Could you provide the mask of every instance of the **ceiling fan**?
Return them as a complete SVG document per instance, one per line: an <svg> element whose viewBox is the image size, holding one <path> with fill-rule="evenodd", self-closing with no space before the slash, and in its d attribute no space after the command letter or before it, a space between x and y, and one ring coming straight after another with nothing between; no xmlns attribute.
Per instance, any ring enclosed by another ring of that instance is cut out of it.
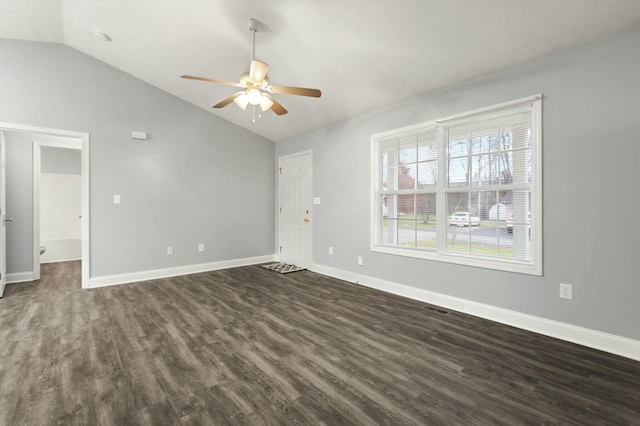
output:
<svg viewBox="0 0 640 426"><path fill-rule="evenodd" d="M252 18L249 22L249 29L252 33L253 51L253 56L249 70L241 74L240 78L238 82L187 75L182 75L181 78L190 79L223 84L242 89L231 96L226 98L212 107L215 108L222 108L228 105L232 102L236 103L241 109L245 110L248 104L254 106L254 122L255 120L255 106L259 106L262 111L272 109L276 115L285 115L288 111L270 95L272 94L286 94L313 97L317 98L321 96L321 91L317 89L285 86L273 86L268 83L268 74L269 66L265 63L255 59L255 34L260 30L260 23L256 20Z"/></svg>

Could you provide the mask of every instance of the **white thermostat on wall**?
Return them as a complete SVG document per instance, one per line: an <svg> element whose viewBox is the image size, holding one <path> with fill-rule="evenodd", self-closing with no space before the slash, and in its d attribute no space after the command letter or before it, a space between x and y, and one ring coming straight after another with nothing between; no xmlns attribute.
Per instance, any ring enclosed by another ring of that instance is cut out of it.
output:
<svg viewBox="0 0 640 426"><path fill-rule="evenodd" d="M147 134L146 132L136 131L132 131L131 133L131 137L134 139L143 140L147 140Z"/></svg>

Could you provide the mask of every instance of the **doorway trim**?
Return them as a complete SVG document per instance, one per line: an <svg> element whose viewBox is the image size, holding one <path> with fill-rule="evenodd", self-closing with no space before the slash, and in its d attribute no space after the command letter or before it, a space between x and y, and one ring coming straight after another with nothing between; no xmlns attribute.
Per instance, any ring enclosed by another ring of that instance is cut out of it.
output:
<svg viewBox="0 0 640 426"><path fill-rule="evenodd" d="M90 159L89 151L90 141L90 133L39 127L34 126L0 122L0 130L19 132L34 133L37 140L37 134L77 139L81 150L81 209L82 221L81 225L82 243L82 263L81 278L82 288L89 288L90 270ZM39 187L36 195L36 179L39 184L40 158L40 151L39 146L53 146L67 148L71 148L70 143L34 141L33 146L33 174L34 184L33 188L34 206L33 216L34 220L33 228L34 240L33 257L34 273L34 280L40 278L40 272L39 251L40 243L35 236L39 238L40 224L39 225L40 212L35 210L37 195L39 204ZM74 148L78 150L76 141ZM38 158L38 164L36 164L36 154Z"/></svg>
<svg viewBox="0 0 640 426"><path fill-rule="evenodd" d="M282 206L282 200L280 200L281 180L280 168L283 161L297 157L308 156L310 164L310 171L308 175L309 185L311 189L308 195L308 204L311 210L311 217L314 218L313 205L313 153L311 149L284 155L278 157L276 170L277 182L276 192L277 194L277 202L275 207L276 211L276 229L277 234L275 252L278 260L282 261L279 248L282 244L281 239L281 221L280 206ZM309 267L313 262L313 221L309 231L309 253L308 255L309 265L304 267Z"/></svg>

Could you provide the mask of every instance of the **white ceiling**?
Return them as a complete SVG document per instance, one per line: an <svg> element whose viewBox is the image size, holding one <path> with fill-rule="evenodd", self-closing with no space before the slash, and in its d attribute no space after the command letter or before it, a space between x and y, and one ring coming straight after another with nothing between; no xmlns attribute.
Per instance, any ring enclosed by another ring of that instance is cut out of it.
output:
<svg viewBox="0 0 640 426"><path fill-rule="evenodd" d="M64 43L269 139L276 141L471 78L501 69L635 25L640 21L640 0L325 0L184 0L180 1L136 0L0 0L0 38L20 39ZM181 79L179 75L190 74L236 81L251 60L251 35L247 23L252 16L264 25L256 37L256 58L270 64L269 78L272 84L318 88L323 91L320 99L283 95L274 95L290 112L278 118L269 110L256 123L252 123L250 108L243 112L234 103L219 111L210 107L235 91L234 87ZM112 36L112 43L102 42L92 35L96 29Z"/></svg>

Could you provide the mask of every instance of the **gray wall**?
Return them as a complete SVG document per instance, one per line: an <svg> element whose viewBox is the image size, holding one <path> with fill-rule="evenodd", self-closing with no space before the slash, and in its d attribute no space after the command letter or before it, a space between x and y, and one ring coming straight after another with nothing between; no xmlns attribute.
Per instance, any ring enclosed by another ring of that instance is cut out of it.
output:
<svg viewBox="0 0 640 426"><path fill-rule="evenodd" d="M314 207L314 263L397 282L415 287L640 340L640 281L637 268L640 234L635 218L640 209L640 140L640 54L640 29L631 31L423 96L278 143L276 147L277 156L308 149L313 149L313 175L314 195L321 197L322 204ZM371 134L539 93L543 93L543 167L544 277L537 277L369 252L370 150ZM558 296L560 282L574 284L574 301L561 300ZM365 266L356 266L357 255L364 255ZM335 255L328 256L328 246L334 246ZM631 219L623 220L626 212Z"/></svg>
<svg viewBox="0 0 640 426"><path fill-rule="evenodd" d="M41 172L46 173L68 174L79 175L81 174L81 151L76 149L59 148L51 147L41 147Z"/></svg>
<svg viewBox="0 0 640 426"><path fill-rule="evenodd" d="M91 277L274 254L274 143L210 114L116 69L63 45L0 39L0 94L0 121L49 128L90 132L91 242ZM31 271L22 267L32 263L32 255L18 247L8 246L9 273ZM147 131L152 137L146 141L131 140L131 130ZM23 173L25 189L31 186L31 168ZM197 243L206 243L206 253L197 253ZM122 204L113 205L113 194L121 194ZM168 256L165 249L169 245L174 246L174 255ZM8 170L14 160L8 152ZM30 198L30 193L22 193L18 196ZM31 223L32 218L24 216L25 223Z"/></svg>

